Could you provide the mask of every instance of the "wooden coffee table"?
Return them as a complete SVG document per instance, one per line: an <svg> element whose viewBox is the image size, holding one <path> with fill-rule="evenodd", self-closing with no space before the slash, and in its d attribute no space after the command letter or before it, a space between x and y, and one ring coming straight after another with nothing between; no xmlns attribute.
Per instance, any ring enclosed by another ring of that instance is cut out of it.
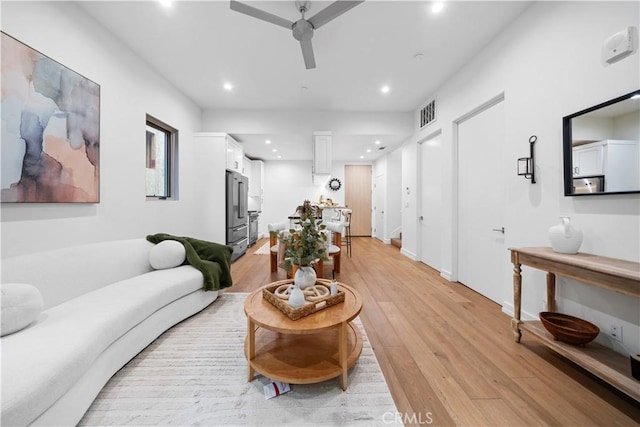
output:
<svg viewBox="0 0 640 427"><path fill-rule="evenodd" d="M294 384L306 384L320 382L340 376L341 386L344 391L347 386L347 372L356 362L362 352L362 336L359 328L350 322L357 317L362 308L361 298L355 290L339 282L339 289L345 292L345 301L294 321L290 319L262 296L263 289L270 285L293 283L290 279L269 284L251 293L245 301L245 313L248 320L245 352L248 362L248 381L252 381L256 371L271 379ZM329 285L330 280L318 279L319 282Z"/></svg>

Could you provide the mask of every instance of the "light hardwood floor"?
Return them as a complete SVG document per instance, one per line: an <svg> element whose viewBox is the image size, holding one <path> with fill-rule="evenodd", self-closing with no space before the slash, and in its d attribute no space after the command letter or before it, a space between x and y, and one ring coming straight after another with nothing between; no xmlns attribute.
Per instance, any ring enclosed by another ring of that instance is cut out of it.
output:
<svg viewBox="0 0 640 427"><path fill-rule="evenodd" d="M353 238L353 257L342 256L342 267L337 279L357 289L363 297L363 309L360 316L399 411L406 425L448 425L487 426L527 426L550 425L576 426L597 425L640 425L640 404L615 390L572 363L552 352L524 332L521 344L514 343L509 317L501 312L500 306L458 283L449 282L441 278L438 272L421 263L413 261L402 255L397 248L368 237ZM269 255L253 254L267 239L262 239L231 266L234 284L227 292L250 292L270 282L286 278L284 271L269 273ZM325 268L325 277L330 278L330 268Z"/></svg>

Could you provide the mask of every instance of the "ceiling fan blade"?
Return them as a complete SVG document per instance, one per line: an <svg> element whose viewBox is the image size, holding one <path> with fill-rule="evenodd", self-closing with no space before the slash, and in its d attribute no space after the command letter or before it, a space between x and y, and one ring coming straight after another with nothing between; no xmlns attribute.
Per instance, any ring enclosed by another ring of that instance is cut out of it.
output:
<svg viewBox="0 0 640 427"><path fill-rule="evenodd" d="M288 29L291 29L293 25L293 22L286 19L259 9L240 2L239 1L231 0L230 3L230 8L235 11L251 16L255 18L275 24Z"/></svg>
<svg viewBox="0 0 640 427"><path fill-rule="evenodd" d="M313 25L314 29L316 29L332 20L354 7L363 2L365 0L357 1L344 1L336 1L320 11L308 20Z"/></svg>
<svg viewBox="0 0 640 427"><path fill-rule="evenodd" d="M301 47L306 69L312 69L316 68L315 60L313 50L311 39L304 39L300 40Z"/></svg>

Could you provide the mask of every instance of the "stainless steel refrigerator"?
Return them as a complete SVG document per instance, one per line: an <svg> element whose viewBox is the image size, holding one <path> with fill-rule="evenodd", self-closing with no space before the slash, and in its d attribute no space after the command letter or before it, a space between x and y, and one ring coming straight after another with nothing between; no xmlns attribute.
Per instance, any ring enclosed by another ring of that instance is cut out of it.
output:
<svg viewBox="0 0 640 427"><path fill-rule="evenodd" d="M248 212L247 208L248 202L248 178L236 172L227 171L226 176L226 244L233 247L232 262L246 252L248 244Z"/></svg>

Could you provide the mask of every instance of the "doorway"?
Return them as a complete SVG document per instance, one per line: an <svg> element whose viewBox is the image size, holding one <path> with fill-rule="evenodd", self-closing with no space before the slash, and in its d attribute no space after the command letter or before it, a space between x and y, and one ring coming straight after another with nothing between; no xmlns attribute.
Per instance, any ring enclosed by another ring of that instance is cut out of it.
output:
<svg viewBox="0 0 640 427"><path fill-rule="evenodd" d="M502 149L505 139L504 94L501 94L455 122L457 127L458 211L457 219L458 237L457 243L458 281L485 296L500 304L504 302L507 290L501 286L504 269L508 267L509 259L504 242L503 213L505 194L505 180L502 155Z"/></svg>
<svg viewBox="0 0 640 427"><path fill-rule="evenodd" d="M352 210L351 236L371 236L372 224L372 165L345 165L345 205Z"/></svg>

